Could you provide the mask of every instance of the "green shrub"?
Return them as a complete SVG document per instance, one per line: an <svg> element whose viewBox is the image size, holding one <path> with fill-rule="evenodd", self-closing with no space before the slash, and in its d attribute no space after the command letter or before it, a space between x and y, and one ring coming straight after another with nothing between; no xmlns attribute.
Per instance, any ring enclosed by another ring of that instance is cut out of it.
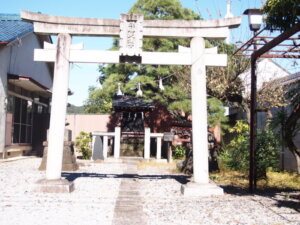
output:
<svg viewBox="0 0 300 225"><path fill-rule="evenodd" d="M186 154L187 149L186 147L181 145L176 145L178 146L173 147L173 158L176 159L184 159Z"/></svg>
<svg viewBox="0 0 300 225"><path fill-rule="evenodd" d="M229 132L235 134L234 138L230 141L230 143L222 148L222 152L220 153L218 157L219 165L221 169L226 169L238 171L243 172L247 172L249 169L249 147L250 149L249 142L249 128L248 124L244 123L243 121L239 120L234 127L228 129Z"/></svg>
<svg viewBox="0 0 300 225"><path fill-rule="evenodd" d="M249 155L250 151L249 136L249 125L242 121L237 121L236 125L228 130L229 132L235 134L235 137L231 140L229 144L224 147L222 152L218 157L219 163L221 168L226 169L238 171L245 173L249 171ZM278 138L272 130L266 128L264 131L258 132L257 137L256 160L257 178L261 179L261 178L265 179L267 170L270 167L276 170L278 168L279 158L279 143Z"/></svg>
<svg viewBox="0 0 300 225"><path fill-rule="evenodd" d="M273 171L278 171L279 167L279 161L280 153L279 148L280 144L280 140L276 134L270 129L266 129L263 131L258 133L257 142L257 152L256 157L257 177L260 178L266 178L267 176L267 169L271 167Z"/></svg>
<svg viewBox="0 0 300 225"><path fill-rule="evenodd" d="M88 133L81 131L79 136L76 137L76 140L75 145L80 153L82 153L82 158L85 159L89 159L91 158L92 150L90 146L91 146L92 135L89 133Z"/></svg>

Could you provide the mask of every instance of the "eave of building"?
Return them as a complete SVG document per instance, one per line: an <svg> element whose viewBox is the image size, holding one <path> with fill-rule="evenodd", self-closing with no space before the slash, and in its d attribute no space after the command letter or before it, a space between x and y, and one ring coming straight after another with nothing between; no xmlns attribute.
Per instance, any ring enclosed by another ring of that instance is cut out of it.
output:
<svg viewBox="0 0 300 225"><path fill-rule="evenodd" d="M113 111L116 112L148 112L153 110L155 108L153 107L136 107L132 106L134 107L113 107Z"/></svg>
<svg viewBox="0 0 300 225"><path fill-rule="evenodd" d="M48 88L47 88L30 77L26 76L23 76L10 74L8 76L8 83L24 89L29 91L38 93L39 94L44 97L50 97L52 93L51 92Z"/></svg>

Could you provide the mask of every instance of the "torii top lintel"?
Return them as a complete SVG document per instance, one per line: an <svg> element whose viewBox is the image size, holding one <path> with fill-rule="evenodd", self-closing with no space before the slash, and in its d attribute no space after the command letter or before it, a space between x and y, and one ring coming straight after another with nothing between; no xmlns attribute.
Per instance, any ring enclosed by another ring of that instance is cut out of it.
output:
<svg viewBox="0 0 300 225"><path fill-rule="evenodd" d="M120 20L116 19L79 18L75 17L67 17L48 15L21 10L21 19L34 23L34 32L52 35L56 35L60 33L67 33L72 35L81 36L119 36L120 32ZM241 16L229 18L210 20L143 20L143 37L157 37L184 38L201 37L209 39L224 39L228 37L229 29L238 27L241 22Z"/></svg>

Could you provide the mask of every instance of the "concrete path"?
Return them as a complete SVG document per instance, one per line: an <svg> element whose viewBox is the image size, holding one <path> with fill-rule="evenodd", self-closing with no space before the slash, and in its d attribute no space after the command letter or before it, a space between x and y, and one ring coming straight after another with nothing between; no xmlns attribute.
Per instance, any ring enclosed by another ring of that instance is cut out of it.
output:
<svg viewBox="0 0 300 225"><path fill-rule="evenodd" d="M144 221L145 216L143 210L142 199L140 195L140 187L138 177L137 167L136 165L137 161L128 159L123 161L127 166L127 167L124 173L125 178L122 178L121 183L119 187L119 192L114 211L113 225L126 225L145 224L145 219Z"/></svg>

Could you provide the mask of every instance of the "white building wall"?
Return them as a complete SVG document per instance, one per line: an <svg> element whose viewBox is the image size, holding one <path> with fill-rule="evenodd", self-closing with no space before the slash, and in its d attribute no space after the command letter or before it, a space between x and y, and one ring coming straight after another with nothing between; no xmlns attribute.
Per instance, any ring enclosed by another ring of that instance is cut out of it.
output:
<svg viewBox="0 0 300 225"><path fill-rule="evenodd" d="M7 118L6 109L7 87L8 80L7 79L8 74L11 74L23 76L30 77L41 84L47 88L52 88L52 75L46 63L42 62L34 62L33 60L34 48L41 48L41 44L36 35L32 33L26 35L20 39L14 41L5 46L0 46L0 157L5 157L5 145L10 143L6 134L8 132L12 132L8 129L7 131L8 123Z"/></svg>
<svg viewBox="0 0 300 225"><path fill-rule="evenodd" d="M6 108L5 104L7 95L7 73L10 55L9 48L5 47L0 47L0 153L3 153L5 148L5 137L6 117Z"/></svg>
<svg viewBox="0 0 300 225"><path fill-rule="evenodd" d="M52 88L52 77L49 69L46 63L42 62L34 62L34 49L37 48L42 48L42 47L37 37L34 33L30 33L19 40L13 41L15 42L10 43L11 47L11 53L8 73L12 74L30 77L44 86L48 88Z"/></svg>
<svg viewBox="0 0 300 225"><path fill-rule="evenodd" d="M256 72L257 76L257 90L258 90L262 87L265 82L267 82L280 78L290 75L291 74L279 65L270 59L262 59L257 62L257 68ZM251 75L251 71L250 68L240 75L241 80L242 80L245 87L245 96L251 95L250 94Z"/></svg>

